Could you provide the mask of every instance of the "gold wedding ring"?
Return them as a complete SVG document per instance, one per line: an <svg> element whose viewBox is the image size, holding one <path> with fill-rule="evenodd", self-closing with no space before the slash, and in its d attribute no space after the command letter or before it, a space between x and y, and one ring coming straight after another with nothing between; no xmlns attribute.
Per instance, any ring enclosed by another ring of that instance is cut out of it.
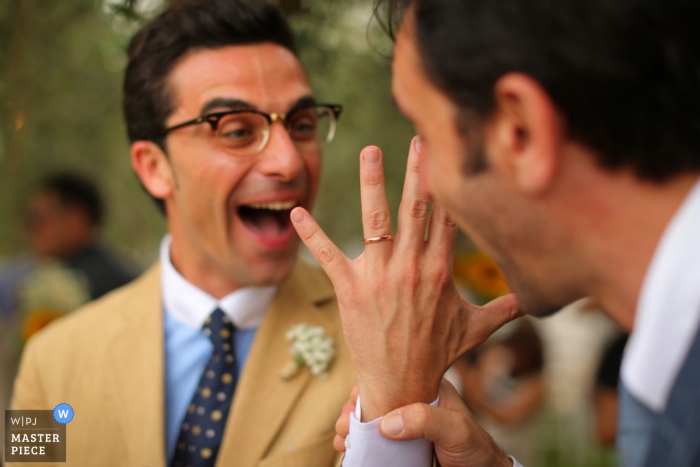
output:
<svg viewBox="0 0 700 467"><path fill-rule="evenodd" d="M385 235L383 236L367 238L363 240L363 243L367 245L370 244L377 243L389 240L393 240L393 236L391 235Z"/></svg>

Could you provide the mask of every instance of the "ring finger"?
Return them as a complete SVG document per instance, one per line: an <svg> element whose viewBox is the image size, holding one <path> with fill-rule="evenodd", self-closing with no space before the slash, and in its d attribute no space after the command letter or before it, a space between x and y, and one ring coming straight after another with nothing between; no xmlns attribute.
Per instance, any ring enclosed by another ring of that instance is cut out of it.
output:
<svg viewBox="0 0 700 467"><path fill-rule="evenodd" d="M367 245L366 249L369 266L373 263L386 261L391 253L392 249L392 241L382 239L391 235L391 222L390 213L386 197L385 185L381 151L376 146L369 146L362 151L360 171L363 230L365 241L374 240L374 242Z"/></svg>

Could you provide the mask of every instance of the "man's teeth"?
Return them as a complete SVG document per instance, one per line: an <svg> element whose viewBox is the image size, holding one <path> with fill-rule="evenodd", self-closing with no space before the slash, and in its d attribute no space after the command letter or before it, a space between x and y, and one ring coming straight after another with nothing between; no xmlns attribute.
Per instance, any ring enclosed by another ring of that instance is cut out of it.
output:
<svg viewBox="0 0 700 467"><path fill-rule="evenodd" d="M277 211L288 210L292 208L296 205L296 201L288 201L286 202L275 202L258 204L256 203L246 204L250 207L256 209L263 209Z"/></svg>

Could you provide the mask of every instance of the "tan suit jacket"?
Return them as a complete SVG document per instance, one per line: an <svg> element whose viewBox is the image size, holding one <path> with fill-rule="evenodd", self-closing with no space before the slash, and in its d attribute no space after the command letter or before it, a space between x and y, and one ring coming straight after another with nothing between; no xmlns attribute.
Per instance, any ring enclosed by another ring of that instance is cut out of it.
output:
<svg viewBox="0 0 700 467"><path fill-rule="evenodd" d="M165 389L163 312L159 266L154 266L135 282L57 321L30 341L25 350L14 390L12 409L53 409L58 403L69 403L75 411L74 419L67 426L67 463L58 465L95 467L124 466L162 466L166 464L164 399ZM332 286L323 272L298 261L292 275L281 287L257 333L238 384L216 466L303 467L327 467L339 462L332 444L335 422L355 380L355 375L344 340ZM290 359L285 333L291 326L303 322L322 327L335 339L336 357L325 380L312 376L306 367L286 383L279 378L280 371Z"/></svg>

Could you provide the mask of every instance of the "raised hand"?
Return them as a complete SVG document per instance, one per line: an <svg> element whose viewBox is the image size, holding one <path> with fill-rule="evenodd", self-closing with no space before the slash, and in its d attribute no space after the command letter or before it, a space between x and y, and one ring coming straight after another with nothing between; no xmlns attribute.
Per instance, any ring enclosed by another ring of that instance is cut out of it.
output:
<svg viewBox="0 0 700 467"><path fill-rule="evenodd" d="M517 300L511 295L498 299L483 307L476 307L462 300L455 286L452 275L452 259L456 230L455 225L443 209L436 204L430 211L430 200L419 188L419 138L414 138L411 146L395 238L391 237L392 223L386 198L381 150L371 145L362 151L360 172L363 230L367 245L363 254L351 261L332 243L306 210L297 207L291 214L293 224L302 240L332 281L338 299L344 332L357 373L363 420L370 420L383 415L395 408L415 402L431 402L436 398L443 373L460 356L480 343L503 324L518 316Z"/></svg>

